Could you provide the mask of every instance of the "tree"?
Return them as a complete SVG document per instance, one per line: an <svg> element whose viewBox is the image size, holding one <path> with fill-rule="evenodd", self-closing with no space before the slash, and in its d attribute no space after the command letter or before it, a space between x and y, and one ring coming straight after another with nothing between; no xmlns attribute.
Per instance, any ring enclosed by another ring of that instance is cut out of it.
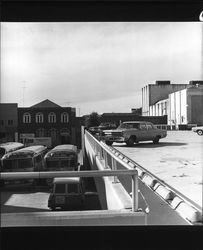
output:
<svg viewBox="0 0 203 250"><path fill-rule="evenodd" d="M97 112L93 112L88 116L86 118L85 123L86 127L90 128L89 127L99 126L101 117L100 116Z"/></svg>

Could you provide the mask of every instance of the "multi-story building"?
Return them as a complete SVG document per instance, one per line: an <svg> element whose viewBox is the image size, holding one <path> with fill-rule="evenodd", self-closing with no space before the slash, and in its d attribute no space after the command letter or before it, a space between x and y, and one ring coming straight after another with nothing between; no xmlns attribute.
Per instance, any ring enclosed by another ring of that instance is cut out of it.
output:
<svg viewBox="0 0 203 250"><path fill-rule="evenodd" d="M17 111L17 103L1 103L0 106L0 142L4 142L13 141L17 140L16 136L17 134L18 118Z"/></svg>
<svg viewBox="0 0 203 250"><path fill-rule="evenodd" d="M150 110L150 106L152 106L165 99L168 99L169 94L173 93L180 90L185 89L188 84L170 84L170 81L156 81L155 84L149 84L146 86L142 88L142 115L145 116L154 116L155 112L156 111L151 108ZM158 108L160 111L162 106L167 104L159 103L160 105L160 107L155 107Z"/></svg>
<svg viewBox="0 0 203 250"><path fill-rule="evenodd" d="M203 125L203 85L195 86L189 85L186 89L179 91L177 91L169 95L168 104L168 125L174 125L177 127L180 125L185 125L192 124Z"/></svg>
<svg viewBox="0 0 203 250"><path fill-rule="evenodd" d="M167 87L168 83L160 88L154 88L159 92L150 91L154 87L148 88L147 96L151 97L148 100L146 97L146 92L144 97L142 98L147 100L147 104L145 102L145 111L148 110L144 115L156 116L160 116L167 115L167 124L175 126L177 128L181 126L186 126L189 124L195 124L199 125L203 124L203 81L190 81L189 84L185 84L180 86L176 86L172 88ZM170 92L166 97L166 93L170 91ZM153 101L157 99L156 103ZM173 84L168 86L173 86ZM150 104L149 106L146 105Z"/></svg>
<svg viewBox="0 0 203 250"><path fill-rule="evenodd" d="M31 135L37 137L51 137L53 146L60 144L64 144L69 143L74 144L76 143L75 132L75 116L76 116L75 112L75 108L67 107L62 107L56 104L47 99L39 103L30 107L22 108L18 108L18 128L19 138L21 138L25 135Z"/></svg>

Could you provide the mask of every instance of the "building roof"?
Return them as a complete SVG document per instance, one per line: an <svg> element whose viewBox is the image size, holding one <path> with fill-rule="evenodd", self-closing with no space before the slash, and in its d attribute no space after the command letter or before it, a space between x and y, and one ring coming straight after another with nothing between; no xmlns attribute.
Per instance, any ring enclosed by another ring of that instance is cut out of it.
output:
<svg viewBox="0 0 203 250"><path fill-rule="evenodd" d="M39 103L32 106L30 107L33 108L57 108L62 107L57 104L53 102L48 99L45 100Z"/></svg>

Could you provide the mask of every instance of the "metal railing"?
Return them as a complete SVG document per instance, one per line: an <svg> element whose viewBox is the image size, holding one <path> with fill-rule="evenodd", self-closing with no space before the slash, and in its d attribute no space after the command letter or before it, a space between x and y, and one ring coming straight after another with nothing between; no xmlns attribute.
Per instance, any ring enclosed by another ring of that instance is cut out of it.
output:
<svg viewBox="0 0 203 250"><path fill-rule="evenodd" d="M132 211L135 212L138 210L138 189L137 182L138 184L137 175L137 170L133 169L129 170L115 170L117 171L110 170L98 171L100 170L92 171L63 171L43 172L18 172L0 173L0 179L3 180L8 180L37 179L41 179L59 177L94 177L115 176L123 176L121 175L128 176L132 176Z"/></svg>

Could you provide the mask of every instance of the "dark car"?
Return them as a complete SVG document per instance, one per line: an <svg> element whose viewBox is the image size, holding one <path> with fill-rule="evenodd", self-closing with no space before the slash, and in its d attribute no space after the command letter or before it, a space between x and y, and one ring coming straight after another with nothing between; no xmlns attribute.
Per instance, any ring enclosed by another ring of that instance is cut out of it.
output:
<svg viewBox="0 0 203 250"><path fill-rule="evenodd" d="M101 123L98 128L101 130L114 129L118 128L117 127L116 124L108 122L104 123Z"/></svg>
<svg viewBox="0 0 203 250"><path fill-rule="evenodd" d="M99 134L100 130L101 131L98 126L94 126L96 127L89 127L88 129L90 133L94 135L95 134Z"/></svg>

